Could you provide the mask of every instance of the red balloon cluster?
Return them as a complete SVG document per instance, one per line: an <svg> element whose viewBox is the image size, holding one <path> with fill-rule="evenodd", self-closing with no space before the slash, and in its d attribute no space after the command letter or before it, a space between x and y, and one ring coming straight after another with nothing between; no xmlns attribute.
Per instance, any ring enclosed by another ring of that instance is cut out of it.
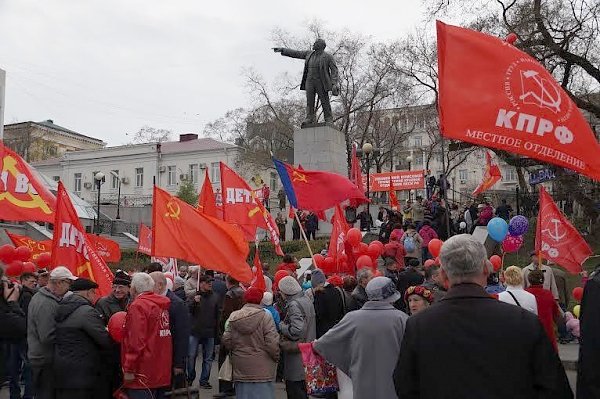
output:
<svg viewBox="0 0 600 399"><path fill-rule="evenodd" d="M581 302L581 301L583 297L584 289L581 287L575 287L572 292L573 297L577 302Z"/></svg>
<svg viewBox="0 0 600 399"><path fill-rule="evenodd" d="M30 248L26 246L21 246L16 248L15 255L15 259L25 262L29 260L32 254L32 252Z"/></svg>
<svg viewBox="0 0 600 399"><path fill-rule="evenodd" d="M51 254L47 252L39 254L35 261L39 269L40 268L46 268L50 266L51 260Z"/></svg>
<svg viewBox="0 0 600 399"><path fill-rule="evenodd" d="M15 259L16 253L15 247L11 245L7 244L0 247L0 261L6 264L10 263Z"/></svg>

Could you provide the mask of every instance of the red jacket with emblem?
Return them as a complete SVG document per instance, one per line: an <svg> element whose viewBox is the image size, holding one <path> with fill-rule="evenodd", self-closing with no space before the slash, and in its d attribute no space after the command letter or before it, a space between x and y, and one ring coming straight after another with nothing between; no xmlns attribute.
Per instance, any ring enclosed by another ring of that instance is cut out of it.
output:
<svg viewBox="0 0 600 399"><path fill-rule="evenodd" d="M139 389L167 387L171 385L172 359L172 340L169 321L169 309L170 301L168 297L146 292L139 295L129 306L125 322L124 336L121 346L121 357L123 373L134 373L135 379L124 383L124 388Z"/></svg>

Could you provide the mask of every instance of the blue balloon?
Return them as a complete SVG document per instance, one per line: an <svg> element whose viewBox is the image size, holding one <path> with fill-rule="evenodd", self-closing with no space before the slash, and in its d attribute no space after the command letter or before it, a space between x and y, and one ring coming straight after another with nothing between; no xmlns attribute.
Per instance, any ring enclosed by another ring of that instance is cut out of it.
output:
<svg viewBox="0 0 600 399"><path fill-rule="evenodd" d="M509 223L509 234L512 236L519 236L523 235L527 232L528 226L528 219L522 215L519 215L512 217Z"/></svg>
<svg viewBox="0 0 600 399"><path fill-rule="evenodd" d="M488 233L492 239L498 242L502 242L505 238L508 233L508 226L507 222L503 219L498 217L493 217L488 223L487 227Z"/></svg>

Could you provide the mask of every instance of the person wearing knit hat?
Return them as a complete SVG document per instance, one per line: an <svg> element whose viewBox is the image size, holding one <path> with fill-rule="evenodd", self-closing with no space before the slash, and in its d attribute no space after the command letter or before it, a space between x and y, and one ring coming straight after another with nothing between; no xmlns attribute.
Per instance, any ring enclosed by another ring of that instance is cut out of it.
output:
<svg viewBox="0 0 600 399"><path fill-rule="evenodd" d="M116 270L114 280L113 278L112 290L110 294L99 299L95 306L102 318L106 325L114 313L125 311L130 300L129 291L131 283L131 278L127 273L122 270Z"/></svg>
<svg viewBox="0 0 600 399"><path fill-rule="evenodd" d="M313 297L316 319L316 335L318 339L328 331L342 319L349 309L347 307L345 295L341 289L327 282L323 271L319 269L315 269L312 274L313 290Z"/></svg>
<svg viewBox="0 0 600 399"><path fill-rule="evenodd" d="M408 316L394 307L392 303L399 299L400 295L391 279L384 277L375 277L369 281L366 287L366 292L369 299L362 308L348 313L324 335L314 343L314 350L350 377L352 383L353 397L358 398L396 398L393 378L393 372L397 362Z"/></svg>
<svg viewBox="0 0 600 399"><path fill-rule="evenodd" d="M404 295L404 299L409 309L410 315L413 315L423 310L429 306L433 302L434 298L433 293L428 289L421 285L417 286L412 286L407 289Z"/></svg>
<svg viewBox="0 0 600 399"><path fill-rule="evenodd" d="M272 317L260 304L264 296L263 291L255 287L249 287L244 294L245 305L241 309L233 311L229 317L221 342L224 347L228 349L232 368L232 381L235 385L235 397L240 398L275 398L274 385L276 370L280 352L279 343L279 335Z"/></svg>
<svg viewBox="0 0 600 399"><path fill-rule="evenodd" d="M314 269L312 272L311 278L312 288L315 289L325 284L326 280L326 278L324 272L320 269Z"/></svg>
<svg viewBox="0 0 600 399"><path fill-rule="evenodd" d="M311 300L305 296L299 283L291 276L287 276L279 281L278 288L286 303L286 313L283 320L279 324L282 337L282 349L285 353L283 358L284 366L284 371L283 375L285 382L288 398L307 398L306 394L305 373L301 355L298 350L298 343L311 342L316 338L316 330L315 309Z"/></svg>
<svg viewBox="0 0 600 399"><path fill-rule="evenodd" d="M280 316L279 312L275 308L273 304L273 295L272 293L267 291L268 292L264 292L261 304L263 308L270 312L273 318L273 320L278 331L279 331Z"/></svg>

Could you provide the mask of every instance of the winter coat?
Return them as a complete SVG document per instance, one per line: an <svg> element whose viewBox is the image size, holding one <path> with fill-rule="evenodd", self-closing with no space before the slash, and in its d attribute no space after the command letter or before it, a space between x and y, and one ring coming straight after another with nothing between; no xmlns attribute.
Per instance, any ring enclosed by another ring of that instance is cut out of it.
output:
<svg viewBox="0 0 600 399"><path fill-rule="evenodd" d="M353 291L351 295L352 297L355 301L357 309L358 309L362 308L364 304L368 301L368 299L365 288L360 285L357 285Z"/></svg>
<svg viewBox="0 0 600 399"><path fill-rule="evenodd" d="M117 312L126 311L127 305L129 301L129 296L122 300L117 299L112 293L108 295L99 299L95 305L96 309L100 314L105 325L107 325L111 317Z"/></svg>
<svg viewBox="0 0 600 399"><path fill-rule="evenodd" d="M559 300L560 298L553 270L552 268L546 265L541 265L540 269L544 273L544 278L543 289L550 290L555 300ZM528 274L537 267L532 263L531 263L522 269L523 273L524 283L524 288L528 288L530 285L528 281Z"/></svg>
<svg viewBox="0 0 600 399"><path fill-rule="evenodd" d="M233 312L241 309L245 302L243 297L244 293L243 289L238 285L237 285L230 288L225 295L222 307L222 311L220 321L220 336L225 330L225 323L229 317Z"/></svg>
<svg viewBox="0 0 600 399"><path fill-rule="evenodd" d="M580 323L581 341L579 351L578 378L577 379L577 399L591 399L600 397L600 306L597 305L600 303L600 267L595 272L590 275L590 278L585 285L583 298L581 302L580 315Z"/></svg>
<svg viewBox="0 0 600 399"><path fill-rule="evenodd" d="M402 237L400 241L403 245L406 251L406 257L421 259L422 255L422 249L421 251L423 239L416 230L407 230ZM408 237L413 237L414 247L413 251L406 250L406 241Z"/></svg>
<svg viewBox="0 0 600 399"><path fill-rule="evenodd" d="M173 368L178 368L183 369L185 365L185 359L187 355L190 332L190 315L186 303L173 292L168 290L166 295L170 300L169 313L170 323L170 327L173 345Z"/></svg>
<svg viewBox="0 0 600 399"><path fill-rule="evenodd" d="M56 327L56 313L61 299L52 294L46 287L42 287L32 298L28 308L27 329L28 353L28 359L33 367L40 367L52 364L53 358Z"/></svg>
<svg viewBox="0 0 600 399"><path fill-rule="evenodd" d="M560 359L553 350L543 329L536 316L524 309L498 301L487 294L480 285L466 283L451 287L445 298L426 309L412 316L408 320L397 366L393 376L398 396L403 399L472 398L501 399L523 399L542 398L547 399L572 398L572 393ZM490 371L509 383L490 383Z"/></svg>
<svg viewBox="0 0 600 399"><path fill-rule="evenodd" d="M297 264L295 263L284 263L282 262L277 266L276 271L284 270L289 272L293 273L294 277L296 275L296 271L298 268Z"/></svg>
<svg viewBox="0 0 600 399"><path fill-rule="evenodd" d="M408 316L404 313L394 308L392 304L375 301L369 301L359 310L346 314L341 321L314 344L314 349L351 378L355 398L361 398L388 399L397 398L393 382L393 371L398 358Z"/></svg>
<svg viewBox="0 0 600 399"><path fill-rule="evenodd" d="M24 313L16 301L6 302L5 297L0 297L0 340L5 341L16 341L24 339L27 335L26 318Z"/></svg>
<svg viewBox="0 0 600 399"><path fill-rule="evenodd" d="M232 366L234 382L266 382L275 380L277 364L279 357L279 336L270 313L259 305L253 304L246 304L240 310L232 312L221 342L230 352L230 358Z"/></svg>
<svg viewBox="0 0 600 399"><path fill-rule="evenodd" d="M172 292L184 302L186 302L186 296L185 291L183 286L182 286L172 291Z"/></svg>
<svg viewBox="0 0 600 399"><path fill-rule="evenodd" d="M201 297L200 302L196 302L193 297L188 299L189 310L191 314L191 333L195 336L201 338L216 338L218 335L220 312L219 298L213 291L205 293L199 294Z"/></svg>
<svg viewBox="0 0 600 399"><path fill-rule="evenodd" d="M342 296L343 295L342 290L330 284L326 284L321 291L320 289L314 292L314 305L316 321L316 337L319 338L323 335L339 322L345 316L344 302Z"/></svg>
<svg viewBox="0 0 600 399"><path fill-rule="evenodd" d="M87 299L74 293L60 302L56 314L56 329L55 352L53 367L56 388L63 389L93 389L103 387L108 381L104 378L106 374L106 352L112 348L112 341L105 327L100 315Z"/></svg>
<svg viewBox="0 0 600 399"><path fill-rule="evenodd" d="M536 299L538 314L539 319L545 330L551 343L556 351L558 352L558 348L556 338L554 324L555 326L555 321L560 315L560 310L550 291L545 289L541 286L531 286L525 290L534 295Z"/></svg>
<svg viewBox="0 0 600 399"><path fill-rule="evenodd" d="M576 318L574 316L571 312L566 312L565 315L565 319L567 331L571 333L574 337L579 338L580 338L581 335L580 330L580 321Z"/></svg>
<svg viewBox="0 0 600 399"><path fill-rule="evenodd" d="M172 369L172 340L170 328L169 311L170 299L164 296L149 292L143 292L129 306L125 322L124 335L121 347L121 364L124 373L133 373L135 377L132 381L124 381L124 387L131 389L150 389L170 386Z"/></svg>
<svg viewBox="0 0 600 399"><path fill-rule="evenodd" d="M419 230L419 234L422 238L421 248L427 248L429 243L432 239L437 239L438 237L437 233L436 232L431 226L425 225Z"/></svg>
<svg viewBox="0 0 600 399"><path fill-rule="evenodd" d="M390 240L384 247L383 257L391 257L395 259L397 264L399 268L405 268L405 256L407 256L406 250L402 244L398 241Z"/></svg>
<svg viewBox="0 0 600 399"><path fill-rule="evenodd" d="M275 305L271 305L269 306L263 306L264 309L268 311L271 315L273 319L274 323L276 327L277 331L279 331L279 325L280 321L281 321L279 312L277 310L274 306Z"/></svg>
<svg viewBox="0 0 600 399"><path fill-rule="evenodd" d="M286 317L280 324L281 332L284 338L288 340L300 343L313 341L316 337L316 323L314 307L312 302L302 293L286 298L287 308ZM305 380L305 374L300 353L290 352L284 353L284 379L287 381L301 381Z"/></svg>
<svg viewBox="0 0 600 399"><path fill-rule="evenodd" d="M197 286L198 286L197 282L197 278L188 277L184 284L184 290L185 294L188 299L196 295L197 291Z"/></svg>
<svg viewBox="0 0 600 399"><path fill-rule="evenodd" d="M37 291L38 290L32 289L31 289L25 286L21 286L21 290L18 302L19 306L25 315L26 319L27 318L29 305L34 294L35 295Z"/></svg>

